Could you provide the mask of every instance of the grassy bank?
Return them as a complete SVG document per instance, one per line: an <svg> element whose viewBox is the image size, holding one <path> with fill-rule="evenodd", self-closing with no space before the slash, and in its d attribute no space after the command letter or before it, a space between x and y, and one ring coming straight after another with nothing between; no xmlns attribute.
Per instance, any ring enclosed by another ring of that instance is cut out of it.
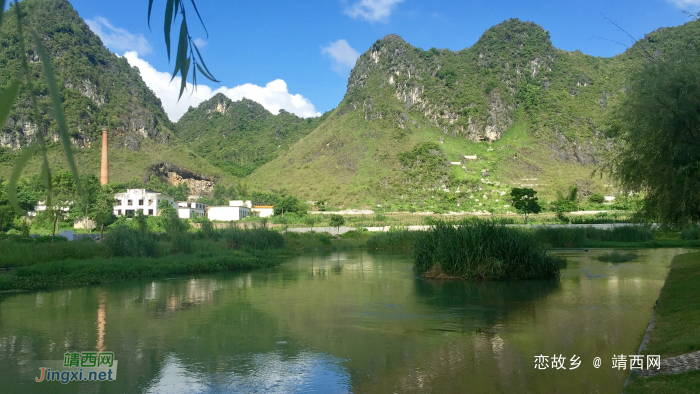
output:
<svg viewBox="0 0 700 394"><path fill-rule="evenodd" d="M229 229L218 231L205 230L195 233L172 231L165 234L159 234L123 227L110 232L101 242L83 241L69 242L58 239L53 242L43 238L9 237L1 241L0 267L12 269L0 273L0 292L42 290L107 283L119 280L230 271L274 266L280 263L286 252L284 238L278 232L261 228L250 230Z"/></svg>
<svg viewBox="0 0 700 394"><path fill-rule="evenodd" d="M700 350L700 293L697 288L700 283L700 253L690 253L677 256L673 260L669 275L661 292L660 298L655 308L655 322L644 354L657 354L665 358ZM700 393L700 370L676 375L664 375L646 378L633 375L623 393L628 394L655 393L661 394L670 393Z"/></svg>
<svg viewBox="0 0 700 394"><path fill-rule="evenodd" d="M558 276L560 267L564 264L563 260L547 254L547 248L530 233L516 228L510 228L492 221L468 221L456 226L442 222L437 223L431 230L420 233L414 241L413 250L415 271L426 277L448 277L481 280L500 280L545 278Z"/></svg>
<svg viewBox="0 0 700 394"><path fill-rule="evenodd" d="M124 280L142 278L151 278L253 269L276 266L281 260L278 253L245 251L220 251L173 255L157 258L129 258L121 257L105 259L51 261L18 268L0 275L0 291L32 291L95 285Z"/></svg>

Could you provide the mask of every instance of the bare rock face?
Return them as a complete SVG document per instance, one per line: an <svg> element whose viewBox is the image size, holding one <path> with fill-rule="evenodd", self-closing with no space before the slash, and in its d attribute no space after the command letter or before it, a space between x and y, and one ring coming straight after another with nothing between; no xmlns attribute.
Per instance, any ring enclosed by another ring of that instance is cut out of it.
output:
<svg viewBox="0 0 700 394"><path fill-rule="evenodd" d="M163 162L149 167L145 181L148 181L152 175L157 176L161 181L170 183L175 186L179 185L183 183L188 185L191 194L204 195L210 195L213 191L215 183L215 179L209 176L199 173L191 171L168 162Z"/></svg>

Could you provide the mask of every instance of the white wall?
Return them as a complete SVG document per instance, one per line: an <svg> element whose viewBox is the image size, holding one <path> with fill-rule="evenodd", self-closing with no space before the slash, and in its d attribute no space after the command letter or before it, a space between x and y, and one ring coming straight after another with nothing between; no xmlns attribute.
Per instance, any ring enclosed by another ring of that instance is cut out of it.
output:
<svg viewBox="0 0 700 394"><path fill-rule="evenodd" d="M256 212L258 217L270 217L274 215L274 208L264 208L254 207L251 211Z"/></svg>
<svg viewBox="0 0 700 394"><path fill-rule="evenodd" d="M221 206L219 207L210 207L208 211L208 216L209 220L215 221L235 221L240 220L250 215L250 209L245 207Z"/></svg>

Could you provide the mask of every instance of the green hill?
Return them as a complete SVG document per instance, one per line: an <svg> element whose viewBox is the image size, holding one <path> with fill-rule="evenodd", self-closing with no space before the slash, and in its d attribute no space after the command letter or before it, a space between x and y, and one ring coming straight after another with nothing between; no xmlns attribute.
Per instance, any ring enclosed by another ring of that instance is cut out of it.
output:
<svg viewBox="0 0 700 394"><path fill-rule="evenodd" d="M196 108L191 107L176 124L176 134L192 151L205 158L212 164L230 174L243 177L249 174L258 167L278 156L301 138L317 127L327 116L303 119L282 109L278 115L274 115L256 102L245 98L234 102L222 94L218 94L202 103Z"/></svg>
<svg viewBox="0 0 700 394"><path fill-rule="evenodd" d="M700 22L696 21L676 28L661 29L648 35L624 53L612 58L600 58L553 48L547 31L535 24L512 19L488 29L473 47L456 52L432 48L426 51L412 46L397 36L390 35L378 41L359 58L349 78L347 93L338 107L311 133L292 146L286 153L250 174L251 183L258 188L284 189L305 199L322 199L335 204L364 205L389 204L392 208L426 210L509 211L500 197L512 187L531 186L548 198L572 185L577 185L583 196L596 192L615 193L605 178L590 175L611 143L604 136L606 117L624 92L626 76L649 57L659 57L670 48L697 44Z"/></svg>
<svg viewBox="0 0 700 394"><path fill-rule="evenodd" d="M110 134L110 181L129 181L132 177L145 178L149 166L166 161L219 178L226 177L225 173L194 153L173 134L174 127L165 114L160 101L141 79L138 69L131 67L126 60L110 52L84 22L67 0L23 0L21 6L28 24L41 36L54 65L77 161L81 172L99 174L101 134L101 126L108 126ZM34 83L39 102L41 119L35 123L29 113L33 110L25 84L6 124L0 128L0 177L8 177L16 161L19 149L29 144L39 135L44 135L49 142L49 157L54 168L63 167L62 151L57 142L56 126L50 115L51 109L41 63L28 35L26 39L31 74L36 76ZM0 38L0 89L4 89L18 73L21 55L17 36L15 11L13 7L4 15ZM25 174L39 171L38 157L28 165Z"/></svg>

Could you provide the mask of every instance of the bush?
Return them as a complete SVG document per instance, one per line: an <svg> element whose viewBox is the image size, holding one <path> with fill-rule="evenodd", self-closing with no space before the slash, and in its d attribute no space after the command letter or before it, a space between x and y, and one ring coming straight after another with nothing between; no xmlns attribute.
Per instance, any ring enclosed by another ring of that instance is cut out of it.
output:
<svg viewBox="0 0 700 394"><path fill-rule="evenodd" d="M156 237L153 233L143 232L123 226L117 226L103 237L102 243L109 251L112 257L158 257L159 252Z"/></svg>
<svg viewBox="0 0 700 394"><path fill-rule="evenodd" d="M534 279L558 276L563 262L560 258L548 256L546 247L530 233L516 228L510 228L492 221L472 220L474 221L463 221L456 225L439 222L433 229L421 234L414 244L414 268L417 273L430 276L443 276L482 280Z"/></svg>
<svg viewBox="0 0 700 394"><path fill-rule="evenodd" d="M278 249L284 247L284 239L280 233L275 231L264 228L247 229L245 230L237 228L231 228L223 231L222 234L226 248L234 250L245 249L265 250L268 249Z"/></svg>
<svg viewBox="0 0 700 394"><path fill-rule="evenodd" d="M688 227L681 230L681 239L694 240L696 240L700 239L700 227L696 226L691 226L693 227Z"/></svg>
<svg viewBox="0 0 700 394"><path fill-rule="evenodd" d="M603 195L598 193L593 193L595 194L591 194L588 198L588 201L595 204L600 204L604 203L605 199Z"/></svg>

